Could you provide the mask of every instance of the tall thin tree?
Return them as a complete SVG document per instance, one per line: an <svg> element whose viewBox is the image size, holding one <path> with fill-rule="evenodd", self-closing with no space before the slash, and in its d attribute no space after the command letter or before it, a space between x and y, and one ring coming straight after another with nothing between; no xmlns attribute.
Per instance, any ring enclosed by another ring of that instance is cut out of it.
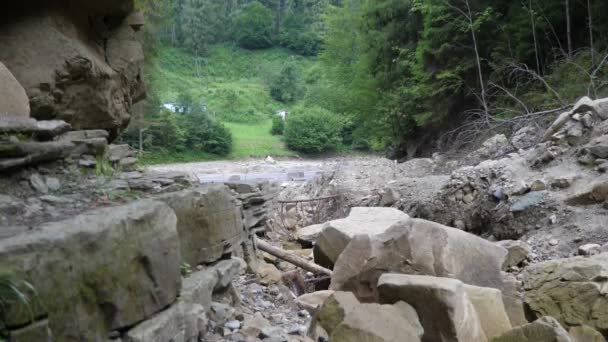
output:
<svg viewBox="0 0 608 342"><path fill-rule="evenodd" d="M573 49L571 27L570 5L570 0L565 0L566 14L567 33L568 53L568 57L571 58L572 56Z"/></svg>
<svg viewBox="0 0 608 342"><path fill-rule="evenodd" d="M471 8L468 0L462 0L462 1L466 8L466 12L457 6L450 4L449 0L444 0L444 3L461 14L468 22L469 30L470 28L476 60L477 69L478 75L481 91L481 100L485 116L485 118L489 123L489 110L487 100L486 98L487 96L482 67L477 38L475 31L475 20L473 16Z"/></svg>
<svg viewBox="0 0 608 342"><path fill-rule="evenodd" d="M529 7L530 19L532 28L532 32L534 43L535 56L536 64L536 69L538 74L541 74L541 69L540 56L538 42L536 28L536 24L534 15L534 11L532 7L532 0L529 0Z"/></svg>
<svg viewBox="0 0 608 342"><path fill-rule="evenodd" d="M595 54L594 47L593 26L593 18L592 11L591 0L587 0L588 18L588 23L589 35L590 43L591 63L593 65L595 65Z"/></svg>

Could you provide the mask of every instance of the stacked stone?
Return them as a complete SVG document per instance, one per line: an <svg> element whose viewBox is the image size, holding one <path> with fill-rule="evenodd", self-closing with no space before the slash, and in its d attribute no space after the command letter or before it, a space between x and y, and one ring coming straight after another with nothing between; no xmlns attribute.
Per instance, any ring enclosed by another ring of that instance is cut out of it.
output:
<svg viewBox="0 0 608 342"><path fill-rule="evenodd" d="M163 195L153 200L143 200L122 206L97 210L66 220L35 227L28 231L0 241L0 264L11 265L17 277L26 281L36 289L37 295L32 294L29 308L17 302L9 308L7 327L12 341L45 341L51 333L53 338L60 341L70 340L93 341L99 340L148 341L195 341L207 331L207 318L214 296L235 297L231 282L240 272L243 262L234 258L248 234L244 229L240 204L231 190L223 185L212 185ZM182 278L185 268L194 272Z"/></svg>

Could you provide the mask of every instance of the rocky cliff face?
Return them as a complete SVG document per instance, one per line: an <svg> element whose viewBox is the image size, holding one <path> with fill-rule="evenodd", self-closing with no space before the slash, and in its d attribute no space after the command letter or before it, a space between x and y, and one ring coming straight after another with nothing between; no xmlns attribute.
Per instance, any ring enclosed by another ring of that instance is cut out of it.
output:
<svg viewBox="0 0 608 342"><path fill-rule="evenodd" d="M139 38L144 18L134 10L134 0L92 1L23 1L18 4L5 5L0 16L0 60L21 84L26 91L31 109L31 116L39 120L60 119L70 123L74 129L106 129L113 138L129 123L131 106L146 96L142 73L144 54Z"/></svg>

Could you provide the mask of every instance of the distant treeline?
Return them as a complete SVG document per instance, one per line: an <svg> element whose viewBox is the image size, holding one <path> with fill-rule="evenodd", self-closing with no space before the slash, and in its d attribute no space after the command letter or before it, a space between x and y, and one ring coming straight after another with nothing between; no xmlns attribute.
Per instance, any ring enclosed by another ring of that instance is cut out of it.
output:
<svg viewBox="0 0 608 342"><path fill-rule="evenodd" d="M176 0L167 3L155 37L157 41L186 49L196 55L204 55L209 45L219 42L233 42L245 48L256 49L281 46L303 55L319 55L320 65L305 76L306 83L300 104L302 108L315 106L341 117L348 127L350 140L358 146L393 150L395 156L414 156L439 148L472 142L479 134L491 128L510 126L516 117L543 118L537 112L564 107L584 95L595 97L607 95L608 22L601 19L608 11L608 1L600 0L271 0L257 1L217 0ZM162 0L149 0L146 6L162 4Z"/></svg>

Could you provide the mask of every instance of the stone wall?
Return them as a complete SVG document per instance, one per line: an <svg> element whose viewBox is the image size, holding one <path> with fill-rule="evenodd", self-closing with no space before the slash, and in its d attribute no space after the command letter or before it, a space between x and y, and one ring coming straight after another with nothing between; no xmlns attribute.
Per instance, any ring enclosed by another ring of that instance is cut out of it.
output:
<svg viewBox="0 0 608 342"><path fill-rule="evenodd" d="M57 341L97 341L120 339L124 341L196 341L207 329L206 313L209 309L213 295L219 293L230 294L231 282L241 269L243 262L233 259L232 255L243 255L242 246L252 246L250 231L243 223L243 212L241 202L233 191L223 184L205 186L159 196L153 200L142 200L125 205L97 210L66 220L42 225L7 239L0 240L0 265L10 265L19 277L32 284L39 295L33 296L30 308L17 304L10 307L8 327L11 333L11 341L28 341L41 340L50 333ZM186 262L194 272L183 278L180 274Z"/></svg>

